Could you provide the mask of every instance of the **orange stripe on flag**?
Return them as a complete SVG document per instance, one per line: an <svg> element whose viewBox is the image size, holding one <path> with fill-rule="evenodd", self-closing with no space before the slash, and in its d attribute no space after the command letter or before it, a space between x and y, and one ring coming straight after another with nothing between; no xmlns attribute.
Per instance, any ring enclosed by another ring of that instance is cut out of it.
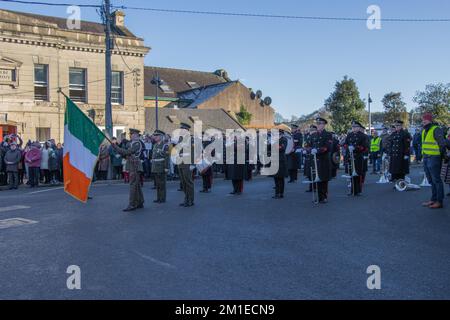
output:
<svg viewBox="0 0 450 320"><path fill-rule="evenodd" d="M70 155L68 152L63 159L64 186L64 190L75 198L83 202L87 202L88 194L91 180L86 177L84 173L79 170L75 167L71 165L70 160Z"/></svg>

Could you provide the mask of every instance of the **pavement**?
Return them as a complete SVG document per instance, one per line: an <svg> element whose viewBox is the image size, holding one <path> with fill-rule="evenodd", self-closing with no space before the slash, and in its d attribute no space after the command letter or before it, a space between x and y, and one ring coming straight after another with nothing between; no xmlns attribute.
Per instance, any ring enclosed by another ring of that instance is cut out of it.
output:
<svg viewBox="0 0 450 320"><path fill-rule="evenodd" d="M0 221L0 299L450 299L450 205L440 210L430 210L419 205L430 198L430 188L406 192L393 191L393 184L376 184L378 176L369 176L362 196L357 198L347 197L347 181L339 176L330 183L329 204L314 205L304 183L286 184L285 200L273 200L273 180L262 176L245 183L243 196L230 196L231 182L215 179L212 194L199 193L201 181L197 179L195 207L179 208L183 198L176 181L168 184L168 203L154 204L155 191L148 182L144 187L145 209L130 214L121 212L128 202L128 186L121 183L103 183L93 185L90 192L93 198L86 204L79 203L64 193L61 187L0 191L0 220L22 218L17 223L30 222L19 226ZM80 266L81 274L81 290L69 290L67 286L67 268L72 265ZM381 290L369 290L367 267L377 265L381 271ZM414 168L411 177L414 184L422 182L421 168Z"/></svg>

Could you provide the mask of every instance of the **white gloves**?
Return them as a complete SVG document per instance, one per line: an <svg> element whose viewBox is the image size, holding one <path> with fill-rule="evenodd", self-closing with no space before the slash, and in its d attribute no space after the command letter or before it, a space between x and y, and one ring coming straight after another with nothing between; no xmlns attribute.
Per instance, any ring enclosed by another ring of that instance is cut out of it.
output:
<svg viewBox="0 0 450 320"><path fill-rule="evenodd" d="M348 148L350 152L353 152L355 149L355 147L351 145L348 147Z"/></svg>
<svg viewBox="0 0 450 320"><path fill-rule="evenodd" d="M318 153L318 150L315 148L311 150L311 154L313 154L313 155Z"/></svg>
<svg viewBox="0 0 450 320"><path fill-rule="evenodd" d="M404 160L409 160L409 156L404 156Z"/></svg>

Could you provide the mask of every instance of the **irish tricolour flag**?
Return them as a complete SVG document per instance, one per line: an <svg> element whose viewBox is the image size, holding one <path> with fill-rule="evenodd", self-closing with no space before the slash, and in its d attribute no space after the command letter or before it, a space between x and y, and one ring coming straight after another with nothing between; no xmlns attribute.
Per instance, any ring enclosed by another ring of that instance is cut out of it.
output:
<svg viewBox="0 0 450 320"><path fill-rule="evenodd" d="M66 98L66 106L64 126L64 156L63 161L64 183L64 190L75 198L83 202L87 202L88 194L99 153L99 148L106 138L105 136L91 120L68 98Z"/></svg>

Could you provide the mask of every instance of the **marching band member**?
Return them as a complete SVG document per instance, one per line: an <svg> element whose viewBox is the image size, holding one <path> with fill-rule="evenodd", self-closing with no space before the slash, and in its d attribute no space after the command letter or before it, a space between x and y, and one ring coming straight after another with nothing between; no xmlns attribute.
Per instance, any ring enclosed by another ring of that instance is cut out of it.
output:
<svg viewBox="0 0 450 320"><path fill-rule="evenodd" d="M410 156L410 152L411 136L407 130L403 129L403 121L398 120L394 123L395 127L395 131L391 134L390 143L389 153L390 163L390 168L389 168L393 182L400 179L405 179L405 175L409 173Z"/></svg>
<svg viewBox="0 0 450 320"><path fill-rule="evenodd" d="M314 155L316 155L317 163L317 172L320 182L317 183L319 202L323 204L328 202L328 183L331 178L331 159L330 154L332 146L332 135L324 129L328 122L324 119L320 117L316 119L317 132L312 134L311 133L309 144L309 151L311 154L311 162L314 161ZM314 166L316 164L312 163L310 164ZM315 177L310 177L313 179Z"/></svg>
<svg viewBox="0 0 450 320"><path fill-rule="evenodd" d="M365 161L364 156L368 151L368 138L361 130L363 127L360 122L356 121L352 121L352 131L348 134L344 144L344 149L346 149L346 173L351 176L351 190L349 195L358 196L362 193L362 186L364 182L365 170Z"/></svg>
<svg viewBox="0 0 450 320"><path fill-rule="evenodd" d="M287 183L292 183L296 182L298 178L299 160L300 156L297 152L297 150L301 148L303 140L302 134L301 133L298 129L298 125L292 124L291 127L293 131L291 134L293 139L294 145L294 147L288 155L287 153L287 166L289 174L290 179Z"/></svg>
<svg viewBox="0 0 450 320"><path fill-rule="evenodd" d="M286 136L287 133L283 129L279 128L279 165L277 173L273 175L275 184L275 194L274 199L280 199L284 198L285 179L288 175L287 164L287 159L286 150L288 143Z"/></svg>

